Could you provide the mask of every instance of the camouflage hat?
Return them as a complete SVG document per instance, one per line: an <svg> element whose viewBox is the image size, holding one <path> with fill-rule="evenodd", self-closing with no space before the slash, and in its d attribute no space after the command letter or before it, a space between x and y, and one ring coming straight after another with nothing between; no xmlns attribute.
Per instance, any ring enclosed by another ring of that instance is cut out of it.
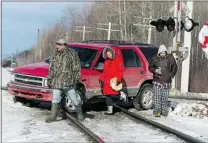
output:
<svg viewBox="0 0 208 143"><path fill-rule="evenodd" d="M63 38L61 38L57 40L56 44L66 44L66 40Z"/></svg>

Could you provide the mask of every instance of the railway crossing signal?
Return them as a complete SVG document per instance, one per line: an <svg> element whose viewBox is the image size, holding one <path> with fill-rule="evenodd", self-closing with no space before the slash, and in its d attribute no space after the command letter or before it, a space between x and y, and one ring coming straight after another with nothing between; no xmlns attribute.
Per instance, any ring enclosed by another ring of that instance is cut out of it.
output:
<svg viewBox="0 0 208 143"><path fill-rule="evenodd" d="M152 20L150 23L150 25L155 26L158 32L162 32L164 29L166 25L167 30L171 32L172 31L175 29L176 24L174 19L170 17L169 18L168 20L159 19L157 20ZM199 23L194 21L193 19L188 18L184 21L186 22L181 21L181 31L184 28L185 31L190 32L194 29L194 27L199 25Z"/></svg>

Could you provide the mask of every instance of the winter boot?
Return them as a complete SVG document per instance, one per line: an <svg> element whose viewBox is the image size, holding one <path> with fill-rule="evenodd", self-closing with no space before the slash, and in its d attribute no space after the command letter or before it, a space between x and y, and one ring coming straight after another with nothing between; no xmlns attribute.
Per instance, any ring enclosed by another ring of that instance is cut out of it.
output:
<svg viewBox="0 0 208 143"><path fill-rule="evenodd" d="M108 111L103 114L107 115L112 115L113 113L113 106L106 106L108 107Z"/></svg>
<svg viewBox="0 0 208 143"><path fill-rule="evenodd" d="M158 112L154 114L156 118L157 117L160 117L162 115L160 114L162 113Z"/></svg>
<svg viewBox="0 0 208 143"><path fill-rule="evenodd" d="M84 117L81 104L80 103L77 107L76 105L76 111L77 117L80 122L84 121Z"/></svg>
<svg viewBox="0 0 208 143"><path fill-rule="evenodd" d="M45 119L47 120L44 120L48 123L50 123L56 121L57 115L58 117L59 108L59 104L57 103L52 103L51 112L51 116Z"/></svg>
<svg viewBox="0 0 208 143"><path fill-rule="evenodd" d="M63 111L63 107L62 106L59 110L59 112L57 118L59 120L63 120L67 119L67 117L64 110Z"/></svg>

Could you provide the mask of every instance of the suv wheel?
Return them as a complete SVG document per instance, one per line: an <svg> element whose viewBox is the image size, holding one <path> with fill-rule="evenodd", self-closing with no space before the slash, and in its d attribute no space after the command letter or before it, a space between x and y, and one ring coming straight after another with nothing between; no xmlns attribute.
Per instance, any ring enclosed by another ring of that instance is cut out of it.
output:
<svg viewBox="0 0 208 143"><path fill-rule="evenodd" d="M15 103L19 102L23 104L25 104L27 102L25 98L16 96L13 97L13 102Z"/></svg>
<svg viewBox="0 0 208 143"><path fill-rule="evenodd" d="M69 96L66 95L64 99L63 98L63 102L62 105L63 103L65 107L68 112L72 113L76 112L76 109L72 101ZM83 98L84 96L82 95L84 95L82 91L78 90L76 92L76 98L80 101L81 99L81 104L83 105L84 103L83 100L84 102Z"/></svg>
<svg viewBox="0 0 208 143"><path fill-rule="evenodd" d="M134 107L138 110L145 109L143 110L151 109L151 108L153 104L153 88L151 84L146 84L144 85L143 85L139 93L135 99L134 99L133 103Z"/></svg>

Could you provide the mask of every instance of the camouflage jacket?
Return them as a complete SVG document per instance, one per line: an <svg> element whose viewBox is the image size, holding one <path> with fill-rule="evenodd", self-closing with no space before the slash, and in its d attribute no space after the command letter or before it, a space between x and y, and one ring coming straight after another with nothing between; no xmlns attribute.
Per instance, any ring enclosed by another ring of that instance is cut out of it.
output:
<svg viewBox="0 0 208 143"><path fill-rule="evenodd" d="M75 52L71 49L67 48L60 52L55 52L55 54L51 57L50 62L50 66L48 74L49 83L51 87L51 88L60 89L75 85L80 79L81 73L81 69L80 60L76 52Z"/></svg>

